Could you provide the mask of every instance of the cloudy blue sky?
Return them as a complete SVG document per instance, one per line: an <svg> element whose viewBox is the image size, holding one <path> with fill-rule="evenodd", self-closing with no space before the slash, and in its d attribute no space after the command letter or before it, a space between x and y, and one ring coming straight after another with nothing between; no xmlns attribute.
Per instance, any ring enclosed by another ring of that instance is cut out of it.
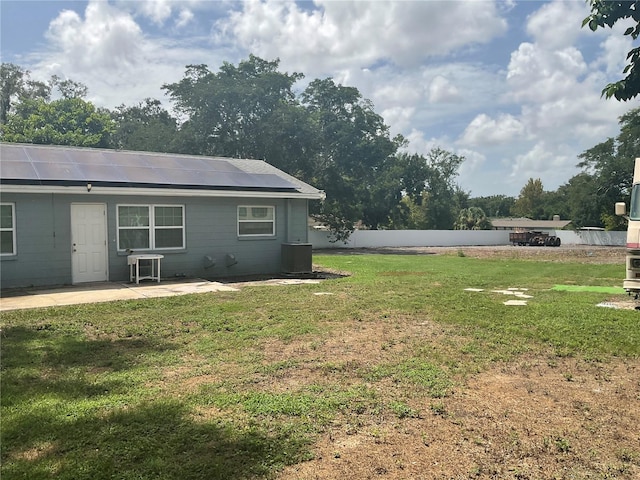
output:
<svg viewBox="0 0 640 480"><path fill-rule="evenodd" d="M298 1L124 0L58 1L0 0L1 61L17 64L31 71L33 78L46 80L53 74L85 83L89 88L89 100L100 106L132 105L148 97L166 101L160 85L181 79L187 64L206 64L214 71L225 61L237 64L252 53L267 60L280 59L280 71L305 73L300 89L315 78L333 77L337 82L358 88L365 98L369 98L395 134L402 133L409 141L409 152L424 153L437 146L466 157L457 182L474 197L498 194L517 196L529 178L540 178L546 190L554 190L576 174L579 153L619 133L618 116L640 105L637 100L624 103L601 98L600 93L605 84L619 79L627 52L634 46L623 34L626 25L595 33L580 26L589 9L583 0L557 1L468 0L412 1Z"/></svg>

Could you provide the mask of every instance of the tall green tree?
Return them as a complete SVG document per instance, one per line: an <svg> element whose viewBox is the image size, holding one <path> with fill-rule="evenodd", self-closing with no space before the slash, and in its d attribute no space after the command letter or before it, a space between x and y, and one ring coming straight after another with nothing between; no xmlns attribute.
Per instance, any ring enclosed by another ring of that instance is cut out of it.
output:
<svg viewBox="0 0 640 480"><path fill-rule="evenodd" d="M562 219L571 219L569 205L567 204L567 200L560 189L553 191L546 191L543 196L542 215L541 219L553 219L553 217L557 215Z"/></svg>
<svg viewBox="0 0 640 480"><path fill-rule="evenodd" d="M603 207L597 179L594 175L586 172L582 172L573 177L566 183L560 186L556 192L561 202L568 210L563 218L571 219L573 227L578 229L587 226L596 227L600 227L604 226L602 217ZM613 209L612 204L608 208Z"/></svg>
<svg viewBox="0 0 640 480"><path fill-rule="evenodd" d="M80 82L69 79L62 79L56 75L53 75L49 82L50 88L56 88L64 99L85 98L88 92L88 87Z"/></svg>
<svg viewBox="0 0 640 480"><path fill-rule="evenodd" d="M620 132L616 138L609 138L580 154L581 162L577 165L583 168L585 173L594 178L588 187L582 187L584 198L583 205L590 205L599 220L598 224L613 229L624 229L623 218L611 216L613 205L619 201L629 201L631 190L635 158L640 157L640 108L630 110L619 118ZM582 178L583 184L586 179Z"/></svg>
<svg viewBox="0 0 640 480"><path fill-rule="evenodd" d="M583 20L582 26L587 25L593 31L607 27L611 28L619 21L629 19L636 23L625 30L624 35L629 37L635 41L640 34L640 0L587 0L591 10L590 15ZM628 53L626 58L628 62L622 73L625 77L621 80L606 85L601 94L607 98L614 97L618 100L626 101L632 99L640 93L640 47L634 47Z"/></svg>
<svg viewBox="0 0 640 480"><path fill-rule="evenodd" d="M281 102L265 120L259 128L257 143L261 145L260 150L260 158L296 177L315 185L319 172L320 165L317 161L317 154L319 150L319 143L318 133L313 118L304 107L296 102Z"/></svg>
<svg viewBox="0 0 640 480"><path fill-rule="evenodd" d="M327 199L314 213L316 217L328 224L339 239L351 233L357 220L361 220L367 227L376 229L389 224L391 216L389 212L398 206L401 196L402 185L394 176L397 150L403 139L390 137L388 128L380 115L376 114L370 101L364 99L356 88L339 85L329 78L313 80L302 94L302 103L309 114L317 135L314 149L316 166L315 185L326 191Z"/></svg>
<svg viewBox="0 0 640 480"><path fill-rule="evenodd" d="M402 223L398 224L396 229L419 230L423 230L428 229L427 213L423 205L423 199L421 199L419 204L415 199L415 196L404 195L401 201L401 206L404 212L404 217ZM426 196L426 192L423 192L422 196Z"/></svg>
<svg viewBox="0 0 640 480"><path fill-rule="evenodd" d="M461 189L455 181L460 165L464 162L464 158L453 153L436 147L429 151L426 156L420 155L398 155L403 166L402 173L402 183L404 195L401 201L402 212L404 216L404 223L398 223L397 228L420 229L438 229L443 230L452 229L460 210L468 207L469 194Z"/></svg>
<svg viewBox="0 0 640 480"><path fill-rule="evenodd" d="M322 205L313 205L315 215L327 224L338 237L348 235L356 222L361 222L369 228L388 228L401 213L399 205L402 189L395 157L401 138L390 138L389 130L368 100L364 99L356 88L338 85L331 79L313 80L299 97L293 92L293 85L304 75L283 73L278 70L279 60L267 61L253 55L236 66L225 62L215 73L205 65L188 65L183 80L162 86L170 97L176 111L184 121L179 125L178 148L182 152L233 157L259 158L326 191L327 199Z"/></svg>
<svg viewBox="0 0 640 480"><path fill-rule="evenodd" d="M295 102L292 85L303 76L297 73L290 74L278 72L279 60L267 61L251 55L248 60L242 61L236 66L225 61L215 74L205 65L189 65L182 80L175 83L163 85L163 89L168 93L178 113L186 118L183 128L185 134L189 134L192 153L232 157L257 158L273 161L278 159L265 158L270 148L263 142L271 139L271 123L279 121L280 108Z"/></svg>
<svg viewBox="0 0 640 480"><path fill-rule="evenodd" d="M510 196L502 195L494 195L490 196L469 198L469 207L477 207L483 210L488 216L493 218L508 217L511 213L512 208L515 202L515 198Z"/></svg>
<svg viewBox="0 0 640 480"><path fill-rule="evenodd" d="M399 169L399 175L402 181L402 186L404 194L409 197L418 204L422 204L422 194L427 187L427 182L431 169L426 158L422 155L416 153L412 154L401 152L396 155L396 163Z"/></svg>
<svg viewBox="0 0 640 480"><path fill-rule="evenodd" d="M0 127L3 141L22 143L49 144L108 148L110 144L110 136L114 128L109 112L98 109L91 103L78 98L59 99L50 102L40 98L23 100L16 108L16 112L9 115L6 123Z"/></svg>
<svg viewBox="0 0 640 480"><path fill-rule="evenodd" d="M422 204L426 209L427 225L429 229L452 229L459 210L466 207L468 195L459 188L455 181L458 174L458 170L464 161L464 157L439 148L434 148L425 155L426 165L425 193L422 197Z"/></svg>
<svg viewBox="0 0 640 480"><path fill-rule="evenodd" d="M42 82L30 79L30 72L17 65L9 63L2 63L0 66L0 125L6 124L8 115L15 109L15 104L27 99L41 98L47 100L51 97L50 96L52 85Z"/></svg>
<svg viewBox="0 0 640 480"><path fill-rule="evenodd" d="M512 212L514 215L538 220L539 219L544 219L544 210L545 192L541 180L530 178L525 186L521 190L519 196L516 200L513 207Z"/></svg>
<svg viewBox="0 0 640 480"><path fill-rule="evenodd" d="M129 107L121 105L110 113L115 124L114 132L112 136L112 143L114 147L119 149L162 152L175 152L180 150L178 123L161 104L158 100L147 98L142 102Z"/></svg>
<svg viewBox="0 0 640 480"><path fill-rule="evenodd" d="M599 192L610 199L618 199L630 195L635 157L640 157L640 108L630 110L619 118L620 132L617 137L608 139L587 150L579 155L581 161L578 166L592 172L597 177L599 185Z"/></svg>
<svg viewBox="0 0 640 480"><path fill-rule="evenodd" d="M0 124L5 124L7 120L7 116L12 107L12 99L21 92L24 79L25 71L20 67L13 64L3 63L0 67Z"/></svg>
<svg viewBox="0 0 640 480"><path fill-rule="evenodd" d="M0 69L0 135L3 141L26 143L71 145L80 146L109 147L111 134L114 126L106 109L98 109L91 103L84 100L88 90L84 84L68 79L64 80L57 76L52 76L48 82L33 81L30 77L30 72L16 65L3 63ZM51 101L52 90L57 90L61 98Z"/></svg>

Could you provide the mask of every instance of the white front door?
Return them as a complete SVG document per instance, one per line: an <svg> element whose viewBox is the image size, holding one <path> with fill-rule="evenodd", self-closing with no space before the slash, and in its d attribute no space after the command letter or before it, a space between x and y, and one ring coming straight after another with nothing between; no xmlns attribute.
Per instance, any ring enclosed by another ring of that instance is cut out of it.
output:
<svg viewBox="0 0 640 480"><path fill-rule="evenodd" d="M108 277L107 266L107 233L106 204L71 204L71 230L72 252L72 283L107 281Z"/></svg>

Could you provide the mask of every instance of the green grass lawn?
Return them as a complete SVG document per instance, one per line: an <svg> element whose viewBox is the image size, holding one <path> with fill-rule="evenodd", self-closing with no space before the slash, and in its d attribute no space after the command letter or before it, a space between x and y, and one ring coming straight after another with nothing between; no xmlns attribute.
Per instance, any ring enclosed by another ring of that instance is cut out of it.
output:
<svg viewBox="0 0 640 480"><path fill-rule="evenodd" d="M612 298L612 293L553 290L554 285L620 286L624 265L593 265L428 255L315 255L314 262L324 267L351 272L350 276L313 285L243 287L240 291L7 312L2 314L1 479L216 479L270 478L285 466L308 459L313 439L341 415L358 416L386 414L402 419L416 414L409 405L410 394L435 399L446 397L454 384L498 361L509 361L521 355L573 356L602 362L614 356L637 358L640 353L639 312L596 307L598 303ZM372 357L336 358L318 355L343 330L393 333ZM493 291L513 287L526 288L531 297L523 307L504 306L505 296ZM440 333L431 337L410 334L413 327L429 323ZM484 290L478 293L463 290L470 287Z"/></svg>

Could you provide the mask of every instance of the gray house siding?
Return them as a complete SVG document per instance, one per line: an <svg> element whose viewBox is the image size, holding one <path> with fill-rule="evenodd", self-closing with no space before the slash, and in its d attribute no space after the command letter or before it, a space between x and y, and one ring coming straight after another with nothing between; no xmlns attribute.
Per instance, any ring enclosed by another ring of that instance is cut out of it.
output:
<svg viewBox="0 0 640 480"><path fill-rule="evenodd" d="M305 202L287 200L285 206L288 210L288 214L286 218L291 219L291 223L288 227L288 236L286 240L289 243L304 243L308 242L308 204Z"/></svg>
<svg viewBox="0 0 640 480"><path fill-rule="evenodd" d="M33 285L69 283L71 267L69 207L62 204L53 195L24 195L2 194L2 202L15 202L16 243L17 247L16 256L0 256L0 279L2 288Z"/></svg>
<svg viewBox="0 0 640 480"><path fill-rule="evenodd" d="M126 252L117 250L117 206L122 204L135 205L184 205L186 247L180 250L152 250L165 256L161 264L163 278L181 276L211 279L223 277L263 273L278 273L281 268L281 244L288 242L307 242L307 221L308 203L307 199L167 196L126 196L91 194L40 194L2 193L2 202L15 203L17 255L0 257L0 285L3 289L30 286L59 285L72 283L71 204L76 203L101 203L106 205L107 225L108 279L112 281L129 281ZM237 210L240 205L275 206L275 237L240 237L237 232L238 226ZM236 263L227 261L232 255Z"/></svg>

